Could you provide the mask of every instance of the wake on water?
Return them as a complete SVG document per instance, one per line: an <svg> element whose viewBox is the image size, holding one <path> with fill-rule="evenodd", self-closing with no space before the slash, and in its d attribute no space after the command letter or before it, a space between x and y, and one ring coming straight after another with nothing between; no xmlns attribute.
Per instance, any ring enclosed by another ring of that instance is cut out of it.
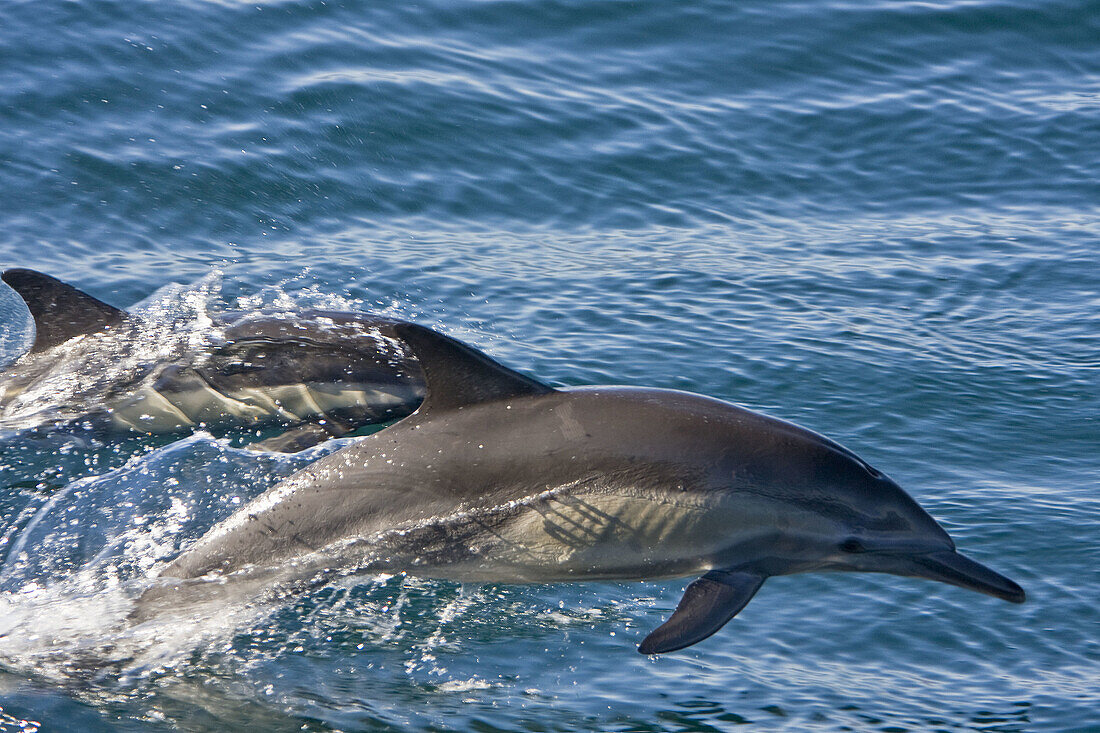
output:
<svg viewBox="0 0 1100 733"><path fill-rule="evenodd" d="M138 318L142 338L132 339L124 359L97 363L94 354L84 353L27 392L4 414L0 464L0 505L5 520L0 528L0 663L59 680L96 679L104 675L141 674L168 666L245 628L271 609L255 599L229 605L223 596L180 612L135 623L130 617L138 597L155 583L156 574L181 548L279 480L355 438L336 439L295 455L234 448L234 436L222 439L202 431L171 443L171 437L124 436L113 442L75 424L57 431L34 429L47 417L55 421L96 397L92 374L105 381L140 376L150 363L219 341L215 315L223 311L291 314L304 308L366 312L403 319L398 304L367 304L313 290L288 292L285 283L218 308L222 276L215 271L194 285L168 285L128 310Z"/></svg>
<svg viewBox="0 0 1100 733"><path fill-rule="evenodd" d="M169 664L175 657L241 626L247 609L196 604L184 615L173 614L164 624L154 620L135 625L127 620L137 597L153 583L159 568L185 544L283 476L349 440L343 440L292 456L237 449L207 434L200 433L131 459L125 465L101 476L79 479L35 503L22 527L8 532L4 562L0 572L0 654L10 662L65 677L88 661L124 663L128 668L141 669Z"/></svg>

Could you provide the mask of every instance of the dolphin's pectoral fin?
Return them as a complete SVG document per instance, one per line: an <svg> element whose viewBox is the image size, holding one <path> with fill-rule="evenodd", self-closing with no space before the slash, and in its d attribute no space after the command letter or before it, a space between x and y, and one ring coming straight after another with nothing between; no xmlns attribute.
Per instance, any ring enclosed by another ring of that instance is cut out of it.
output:
<svg viewBox="0 0 1100 733"><path fill-rule="evenodd" d="M654 654L675 651L694 644L712 635L736 615L752 598L765 580L765 576L748 572L715 570L708 573L690 584L672 616L663 624L648 635L639 646L639 653Z"/></svg>
<svg viewBox="0 0 1100 733"><path fill-rule="evenodd" d="M15 268L4 271L0 276L24 301L31 313L35 327L35 338L31 349L32 353L44 351L79 335L96 333L127 321L126 313L50 276L28 269Z"/></svg>
<svg viewBox="0 0 1100 733"><path fill-rule="evenodd" d="M426 412L458 409L478 403L524 396L547 394L556 391L551 387L499 364L486 355L454 339L421 326L409 323L397 323L393 328L395 335L407 344L417 359L425 377L426 398L417 412L422 415Z"/></svg>

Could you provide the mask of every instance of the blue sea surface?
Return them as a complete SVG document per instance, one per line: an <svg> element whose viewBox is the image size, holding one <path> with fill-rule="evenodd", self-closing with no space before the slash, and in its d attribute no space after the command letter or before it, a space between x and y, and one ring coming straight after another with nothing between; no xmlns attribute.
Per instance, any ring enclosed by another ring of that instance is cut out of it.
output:
<svg viewBox="0 0 1100 733"><path fill-rule="evenodd" d="M344 579L248 617L210 617L142 639L107 622L126 609L128 583L150 575L224 516L334 445L291 456L246 451L203 433L177 441L19 432L0 435L0 730L159 731L1100 731L1100 4L1085 1L689 0L272 0L5 0L0 6L0 266L37 268L118 306L147 311L187 297L211 310L293 304L380 312L435 326L552 385L627 384L694 390L799 423L841 442L898 481L949 530L962 551L1020 582L1030 597L1021 607L945 585L884 575L838 574L777 577L718 635L676 654L642 657L634 647L675 608L687 581L471 586L399 575ZM30 318L15 293L0 287L0 360L16 359L31 338Z"/></svg>

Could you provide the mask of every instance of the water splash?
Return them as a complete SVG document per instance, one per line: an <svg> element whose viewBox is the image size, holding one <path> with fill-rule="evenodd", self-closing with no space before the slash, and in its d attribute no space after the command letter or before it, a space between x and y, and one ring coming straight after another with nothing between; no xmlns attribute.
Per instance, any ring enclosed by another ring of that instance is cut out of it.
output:
<svg viewBox="0 0 1100 733"><path fill-rule="evenodd" d="M100 476L81 478L50 495L39 497L29 510L30 519L8 536L10 546L0 570L0 655L12 663L35 666L52 660L62 660L59 673L94 651L108 659L127 658L143 647L152 650L152 660L189 650L209 632L215 634L237 628L241 620L222 608L204 616L199 608L189 616L191 624L184 632L176 617L171 624L152 624L137 632L126 620L134 598L150 585L160 566L189 542L281 478L327 452L347 444L347 438L298 454L259 453L232 447L228 441L200 433L127 461L123 466ZM210 624L211 618L227 619L225 624Z"/></svg>

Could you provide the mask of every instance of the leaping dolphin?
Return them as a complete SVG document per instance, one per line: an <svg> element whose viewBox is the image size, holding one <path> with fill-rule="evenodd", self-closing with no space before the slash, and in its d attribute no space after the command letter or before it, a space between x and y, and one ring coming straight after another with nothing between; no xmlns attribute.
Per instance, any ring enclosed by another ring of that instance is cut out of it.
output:
<svg viewBox="0 0 1100 733"><path fill-rule="evenodd" d="M650 654L674 651L708 638L738 613L770 576L829 570L878 572L938 580L1020 604L1026 595L1015 582L958 553L949 535L896 483L838 444L801 427L707 397L679 391L617 387L553 388L509 369L461 342L412 324L400 324L394 330L415 351L426 378L427 398L412 416L321 459L266 492L212 530L165 568L160 589L150 596L171 604L204 578L223 584L268 568L358 568L365 571L397 571L462 581L545 582L600 579L641 580L703 575L690 584L672 616L643 640L638 651Z"/></svg>
<svg viewBox="0 0 1100 733"><path fill-rule="evenodd" d="M21 296L34 318L35 336L31 349L0 375L0 429L29 429L60 423L89 423L108 430L168 433L205 428L282 426L288 432L265 442L264 447L283 450L296 449L375 423L395 420L411 413L423 398L423 380L415 359L393 336L394 320L363 314L310 310L285 317L262 313L221 313L203 330L188 328L173 330L170 324L148 323L49 276L27 269L8 269L0 277Z"/></svg>

